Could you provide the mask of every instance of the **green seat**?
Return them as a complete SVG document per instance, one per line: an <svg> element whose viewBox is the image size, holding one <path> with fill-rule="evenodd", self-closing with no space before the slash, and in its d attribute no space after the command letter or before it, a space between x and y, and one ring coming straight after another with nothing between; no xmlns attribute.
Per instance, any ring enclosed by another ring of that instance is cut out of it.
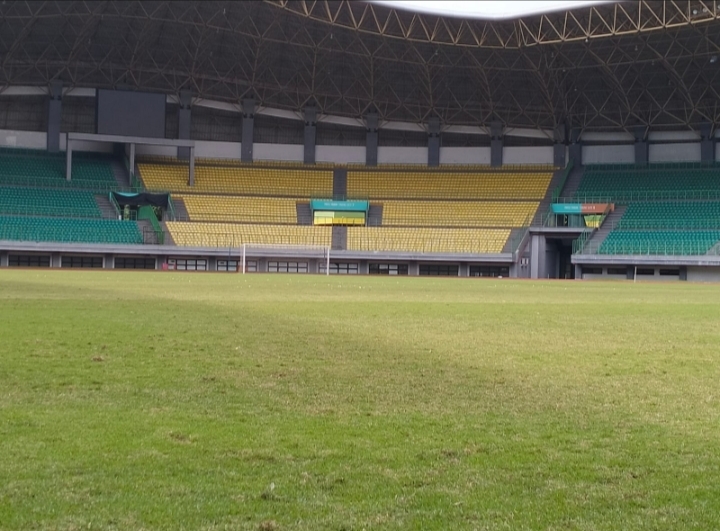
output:
<svg viewBox="0 0 720 531"><path fill-rule="evenodd" d="M104 219L80 219L41 217L0 216L0 240L50 241L76 243L104 243L127 244L143 244L143 238L136 222Z"/></svg>

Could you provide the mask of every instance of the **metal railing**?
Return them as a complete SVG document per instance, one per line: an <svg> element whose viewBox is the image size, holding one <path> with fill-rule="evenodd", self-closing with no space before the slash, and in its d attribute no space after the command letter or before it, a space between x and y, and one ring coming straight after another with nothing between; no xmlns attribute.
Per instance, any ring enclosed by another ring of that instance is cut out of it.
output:
<svg viewBox="0 0 720 531"><path fill-rule="evenodd" d="M0 215L13 216L42 217L69 218L94 218L92 219L102 218L102 214L97 207L56 207L44 205L4 205L0 204Z"/></svg>
<svg viewBox="0 0 720 531"><path fill-rule="evenodd" d="M557 203L605 203L609 202L618 203L626 203L638 201L681 200L720 200L720 189L714 190L626 190L584 193L577 193L571 197L558 197L553 201Z"/></svg>
<svg viewBox="0 0 720 531"><path fill-rule="evenodd" d="M643 255L662 256L699 255L710 255L715 256L720 255L720 247L717 242L698 241L688 240L687 241L663 242L613 242L591 243L578 250L577 254L590 255L604 254L605 255Z"/></svg>
<svg viewBox="0 0 720 531"><path fill-rule="evenodd" d="M653 219L649 220L637 219L624 219L614 220L606 226L612 230L677 230L720 230L720 217L712 219L679 219L665 220Z"/></svg>

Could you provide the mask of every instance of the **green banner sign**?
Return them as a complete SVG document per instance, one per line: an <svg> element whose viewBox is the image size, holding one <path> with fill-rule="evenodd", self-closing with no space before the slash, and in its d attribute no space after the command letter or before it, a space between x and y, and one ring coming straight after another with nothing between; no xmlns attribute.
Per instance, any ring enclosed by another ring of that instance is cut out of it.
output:
<svg viewBox="0 0 720 531"><path fill-rule="evenodd" d="M346 201L312 199L310 203L311 211L333 211L356 212L367 212L369 208L369 202L360 200Z"/></svg>

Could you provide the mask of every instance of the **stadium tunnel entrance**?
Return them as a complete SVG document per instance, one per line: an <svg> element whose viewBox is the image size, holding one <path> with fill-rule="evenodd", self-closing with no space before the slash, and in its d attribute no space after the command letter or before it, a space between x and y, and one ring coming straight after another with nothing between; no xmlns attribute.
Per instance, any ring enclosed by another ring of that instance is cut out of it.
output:
<svg viewBox="0 0 720 531"><path fill-rule="evenodd" d="M535 227L531 229L530 254L530 278L537 279L576 279L576 270L572 260L573 242L588 229L582 228L572 228L568 227L556 228Z"/></svg>

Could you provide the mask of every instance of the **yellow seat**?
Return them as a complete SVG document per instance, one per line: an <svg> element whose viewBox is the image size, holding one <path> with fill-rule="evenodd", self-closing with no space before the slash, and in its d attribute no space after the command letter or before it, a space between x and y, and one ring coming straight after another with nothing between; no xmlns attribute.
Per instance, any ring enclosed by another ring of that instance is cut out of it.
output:
<svg viewBox="0 0 720 531"><path fill-rule="evenodd" d="M332 227L324 227L289 225L253 224L221 223L175 222L170 221L166 225L176 245L181 246L204 247L240 247L244 244L331 246Z"/></svg>
<svg viewBox="0 0 720 531"><path fill-rule="evenodd" d="M188 212L191 221L236 222L290 224L297 224L297 211L296 204L303 199L272 198L268 197L230 196L193 194L172 195L182 200Z"/></svg>
<svg viewBox="0 0 720 531"><path fill-rule="evenodd" d="M383 202L383 226L454 227L521 227L529 225L539 205L539 202L527 202L465 201L438 201L388 200Z"/></svg>
<svg viewBox="0 0 720 531"><path fill-rule="evenodd" d="M432 253L470 253L477 254L501 252L511 233L510 229L429 228L366 227L348 227L347 246L348 250L365 251L386 251Z"/></svg>

